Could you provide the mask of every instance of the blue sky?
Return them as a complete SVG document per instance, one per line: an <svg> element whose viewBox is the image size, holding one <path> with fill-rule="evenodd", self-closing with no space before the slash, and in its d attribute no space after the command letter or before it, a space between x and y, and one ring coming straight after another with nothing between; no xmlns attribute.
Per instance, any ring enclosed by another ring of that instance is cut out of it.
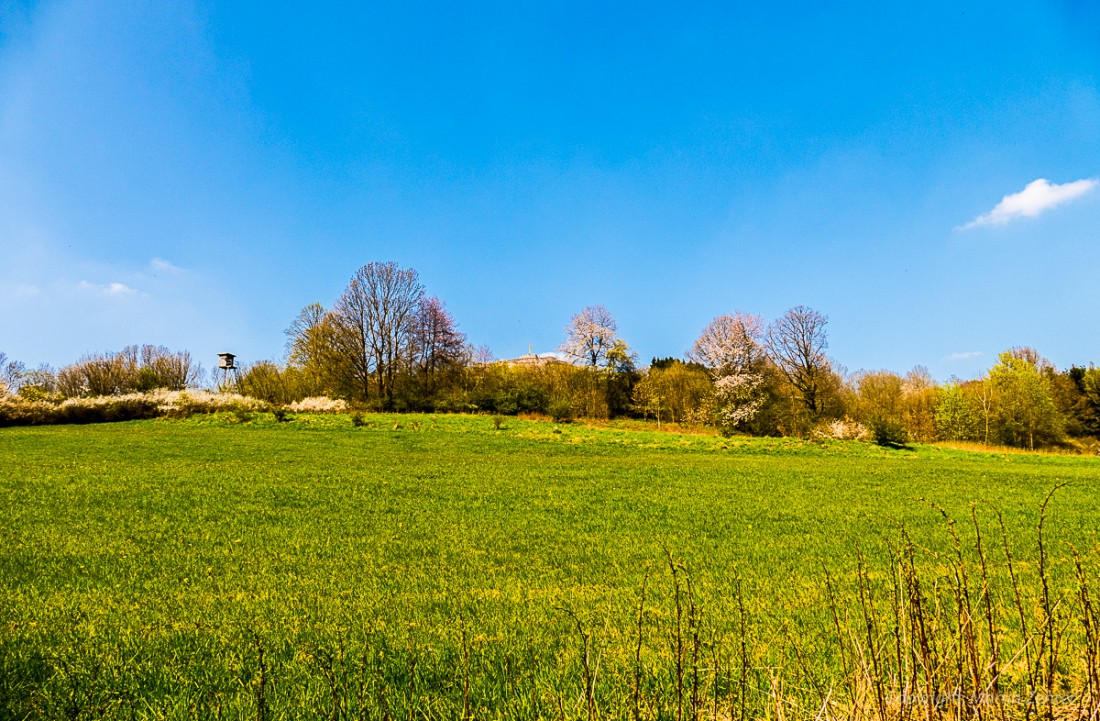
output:
<svg viewBox="0 0 1100 721"><path fill-rule="evenodd" d="M1083 0L897 3L698 3L688 10L665 3L386 3L28 2L0 2L0 350L31 364L66 364L86 354L145 342L189 350L209 368L222 349L249 361L283 356L284 329L306 303L332 304L358 266L381 259L417 269L429 292L444 300L471 341L505 357L557 347L572 313L602 303L618 318L621 333L642 357L682 355L711 317L739 308L772 319L792 305L806 304L830 316L830 353L850 370L926 366L940 379L975 376L1011 345L1032 345L1061 367L1100 361L1100 189L1100 12Z"/></svg>

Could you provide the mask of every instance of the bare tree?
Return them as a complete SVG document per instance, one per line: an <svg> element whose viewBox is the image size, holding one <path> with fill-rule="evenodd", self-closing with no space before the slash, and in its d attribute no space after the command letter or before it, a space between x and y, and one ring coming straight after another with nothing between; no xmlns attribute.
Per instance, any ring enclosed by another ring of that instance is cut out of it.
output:
<svg viewBox="0 0 1100 721"><path fill-rule="evenodd" d="M575 361L594 369L606 367L608 363L608 354L615 346L617 339L617 323L606 308L601 305L587 307L573 317L566 329L566 339L559 350Z"/></svg>
<svg viewBox="0 0 1100 721"><path fill-rule="evenodd" d="M417 312L413 329L412 346L412 358L414 367L428 392L434 392L438 374L447 368L462 364L465 348L465 336L457 330L457 324L440 299L435 296L421 299Z"/></svg>
<svg viewBox="0 0 1100 721"><path fill-rule="evenodd" d="M143 345L140 351L139 389L144 390L155 388L164 388L177 391L198 385L202 375L201 365L194 362L189 351L173 352L163 346Z"/></svg>
<svg viewBox="0 0 1100 721"><path fill-rule="evenodd" d="M26 367L22 362L15 360L10 360L4 352L0 351L0 395L6 392L11 393L17 393L26 372Z"/></svg>
<svg viewBox="0 0 1100 721"><path fill-rule="evenodd" d="M323 306L319 303L311 303L302 309L291 324L284 332L287 337L286 351L288 363L295 366L302 367L307 366L313 356L317 355L316 342L319 329L325 320L326 312Z"/></svg>
<svg viewBox="0 0 1100 721"><path fill-rule="evenodd" d="M312 303L303 308L285 333L287 337L287 368L293 378L293 390L287 393L296 398L320 394L356 396L362 395L362 383L355 380L355 364L341 354L337 342L338 329L335 316L318 303Z"/></svg>
<svg viewBox="0 0 1100 721"><path fill-rule="evenodd" d="M394 262L381 263L375 262L364 266L358 270L328 315L333 328L335 347L346 364L349 379L363 400L369 399L372 379L383 407L393 408L394 382L399 365L408 358L415 320L423 290L415 270L399 268Z"/></svg>
<svg viewBox="0 0 1100 721"><path fill-rule="evenodd" d="M191 355L186 351L174 352L163 346L146 345L142 346L131 345L116 353L89 355L57 372L56 377L57 390L67 397L102 396L148 391L160 388L179 390L198 385L202 373L201 366L193 362Z"/></svg>
<svg viewBox="0 0 1100 721"><path fill-rule="evenodd" d="M464 356L469 364L474 365L486 365L495 361L496 359L491 349L488 345L483 344L479 346L473 346L468 343L464 350Z"/></svg>
<svg viewBox="0 0 1100 721"><path fill-rule="evenodd" d="M56 376L57 390L67 397L90 397L116 395L138 391L138 346L129 346L120 352L88 355L74 363L59 370Z"/></svg>
<svg viewBox="0 0 1100 721"><path fill-rule="evenodd" d="M1046 376L1051 376L1056 374L1057 370L1053 364L1036 350L1030 347L1024 346L1010 348L1009 352L1013 357L1031 364L1042 374Z"/></svg>
<svg viewBox="0 0 1100 721"><path fill-rule="evenodd" d="M20 381L19 395L24 397L39 398L58 392L57 373L48 364L41 364L36 368L24 371L21 376Z"/></svg>
<svg viewBox="0 0 1100 721"><path fill-rule="evenodd" d="M813 418L818 418L824 409L824 393L830 386L832 369L825 353L828 346L826 330L828 319L813 309L803 306L795 306L769 326L766 335L768 354L775 365L794 389L800 402Z"/></svg>
<svg viewBox="0 0 1100 721"><path fill-rule="evenodd" d="M269 361L259 361L243 369L237 385L240 393L247 396L276 404L285 404L291 400L286 376L277 365Z"/></svg>

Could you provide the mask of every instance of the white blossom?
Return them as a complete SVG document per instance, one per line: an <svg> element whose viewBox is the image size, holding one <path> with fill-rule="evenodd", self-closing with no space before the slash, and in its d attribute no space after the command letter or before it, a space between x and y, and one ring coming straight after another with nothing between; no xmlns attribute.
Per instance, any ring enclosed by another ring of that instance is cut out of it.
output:
<svg viewBox="0 0 1100 721"><path fill-rule="evenodd" d="M735 428L752 420L764 405L765 401L763 390L764 377L762 373L750 370L731 370L715 379L715 398L720 424L726 428Z"/></svg>
<svg viewBox="0 0 1100 721"><path fill-rule="evenodd" d="M289 404L288 408L293 412L320 413L340 413L345 412L348 408L347 402L341 399L333 399L326 397L309 397Z"/></svg>
<svg viewBox="0 0 1100 721"><path fill-rule="evenodd" d="M701 334L687 354L688 359L705 367L717 376L731 369L744 369L756 366L765 354L761 341L763 333L763 321L757 316L736 311L733 315L724 315L714 318Z"/></svg>

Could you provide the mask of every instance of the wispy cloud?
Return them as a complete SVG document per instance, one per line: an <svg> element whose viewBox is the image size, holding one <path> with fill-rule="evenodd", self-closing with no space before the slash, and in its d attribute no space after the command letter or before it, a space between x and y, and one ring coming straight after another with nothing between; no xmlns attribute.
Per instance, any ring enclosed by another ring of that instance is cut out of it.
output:
<svg viewBox="0 0 1100 721"><path fill-rule="evenodd" d="M956 362L970 360L980 357L983 352L975 351L970 351L966 352L957 352L947 355L943 360L950 362Z"/></svg>
<svg viewBox="0 0 1100 721"><path fill-rule="evenodd" d="M158 257L152 259L149 264L150 268L155 272L159 272L175 274L184 272L184 269L174 264L167 260Z"/></svg>
<svg viewBox="0 0 1100 721"><path fill-rule="evenodd" d="M0 282L0 297L6 301L15 300L20 300L40 295L42 291L41 288L35 285L24 283L8 283Z"/></svg>
<svg viewBox="0 0 1100 721"><path fill-rule="evenodd" d="M1082 196L1092 190L1099 182L1095 179L1084 179L1062 184L1055 184L1041 178L1030 183L1020 192L1007 195L989 212L979 216L959 228L965 230L977 227L1002 225L1020 218L1033 218L1048 210Z"/></svg>
<svg viewBox="0 0 1100 721"><path fill-rule="evenodd" d="M119 297L142 295L141 292L122 283L118 282L113 282L106 284L95 284L84 281L78 282L78 288L84 291L92 292L103 295Z"/></svg>

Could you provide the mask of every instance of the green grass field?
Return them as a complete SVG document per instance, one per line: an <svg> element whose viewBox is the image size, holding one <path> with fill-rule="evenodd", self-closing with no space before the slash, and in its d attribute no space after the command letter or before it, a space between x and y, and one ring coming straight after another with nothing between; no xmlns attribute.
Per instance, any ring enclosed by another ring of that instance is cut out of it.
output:
<svg viewBox="0 0 1100 721"><path fill-rule="evenodd" d="M1090 664L1080 647L1079 595L1068 544L1083 552L1085 574L1094 570L1100 461L1090 458L972 453L929 447L893 451L856 443L682 435L508 419L499 431L486 416L368 416L362 428L342 416L300 416L286 424L262 415L242 424L227 416L104 425L0 429L0 718L661 718L774 717L777 696L791 697L790 716L814 716L812 700L829 693L862 704L855 665L865 668L915 625L888 618L901 605L895 588L903 527L910 535L929 615L941 635L940 666L961 664L965 651L951 651L966 626L950 605L959 567L946 522L928 498L957 520L967 569L978 573L970 504L976 502L990 564L990 609L1005 656L1003 683L1025 686L1024 650L1040 648L1044 617L1064 641L1055 674L1064 688L1078 687ZM1036 524L1044 497L1064 482L1050 503L1045 529L1052 600L1044 608L1038 583ZM1024 595L1016 605L1008 581L1001 534L993 507L1001 511ZM868 607L875 612L874 637L862 643ZM979 605L981 579L971 576L975 608ZM1018 605L1033 633L1020 632ZM900 651L895 676L908 669Z"/></svg>

